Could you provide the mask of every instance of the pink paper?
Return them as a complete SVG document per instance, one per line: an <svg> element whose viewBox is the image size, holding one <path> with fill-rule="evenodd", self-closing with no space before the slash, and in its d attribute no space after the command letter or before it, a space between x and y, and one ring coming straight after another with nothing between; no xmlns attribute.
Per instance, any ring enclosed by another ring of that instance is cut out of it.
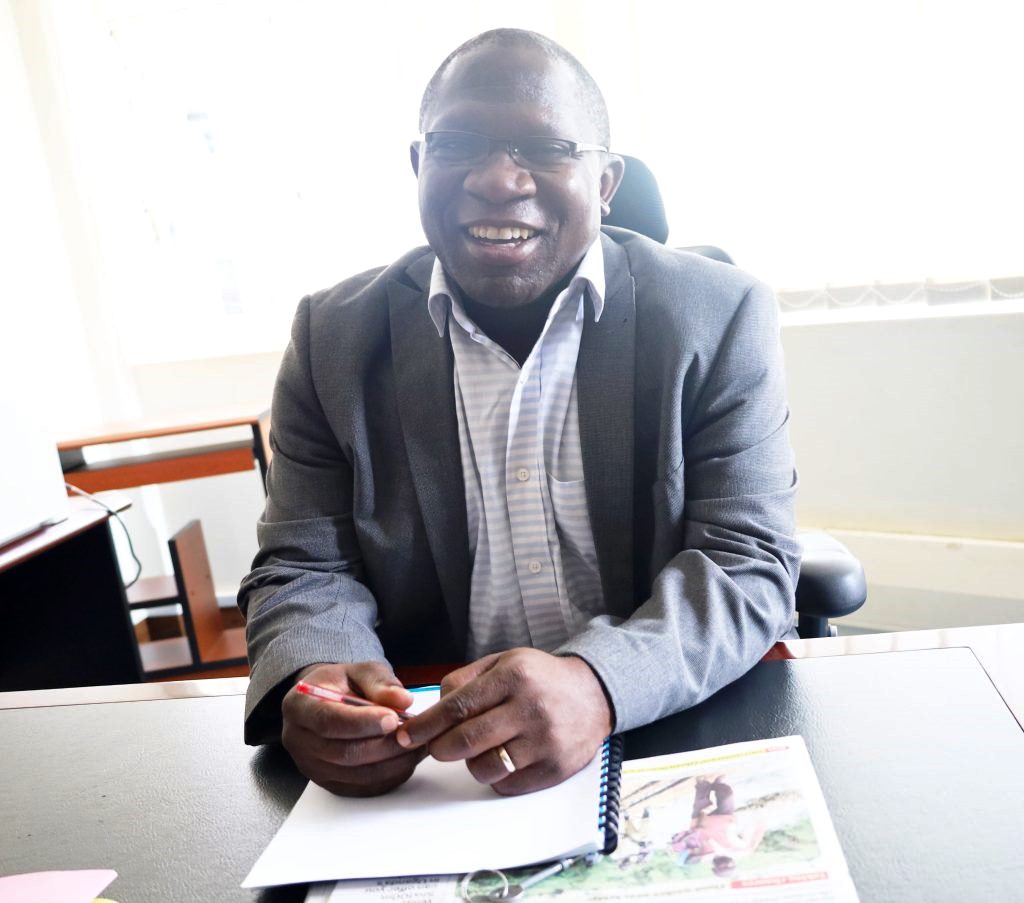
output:
<svg viewBox="0 0 1024 903"><path fill-rule="evenodd" d="M72 870L39 872L0 877L0 903L92 903L96 898L117 876L116 871L108 869Z"/></svg>

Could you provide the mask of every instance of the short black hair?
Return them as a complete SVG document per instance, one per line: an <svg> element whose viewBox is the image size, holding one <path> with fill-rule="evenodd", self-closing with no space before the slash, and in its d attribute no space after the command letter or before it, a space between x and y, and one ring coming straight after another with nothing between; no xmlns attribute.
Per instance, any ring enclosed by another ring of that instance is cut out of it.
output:
<svg viewBox="0 0 1024 903"><path fill-rule="evenodd" d="M419 119L419 130L423 132L443 76L453 61L458 57L489 44L535 48L550 58L564 63L570 67L576 77L584 106L597 131L599 142L606 147L610 147L610 126L606 103L597 83L579 60L565 48L541 34L523 29L509 28L500 28L484 32L466 41L449 54L434 73L427 85L421 101Z"/></svg>

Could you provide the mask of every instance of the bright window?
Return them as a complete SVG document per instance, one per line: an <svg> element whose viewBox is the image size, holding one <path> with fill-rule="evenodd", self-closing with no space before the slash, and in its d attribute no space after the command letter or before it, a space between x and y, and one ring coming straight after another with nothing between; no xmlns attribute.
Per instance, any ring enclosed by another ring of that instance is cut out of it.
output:
<svg viewBox="0 0 1024 903"><path fill-rule="evenodd" d="M473 2L389 3L96 0L93 4L53 0L48 6L68 103L70 135L95 218L116 322L130 363L281 348L295 304L302 295L394 258L422 241L407 143L416 136L419 93L435 66L458 42L490 26L517 25L543 31L578 53L594 74L609 99L614 147L645 159L660 178L675 244L715 243L781 290L1024 275L1024 119L1020 115L1020 12L1010 3L828 2L801 0L660 3L522 2L511 9Z"/></svg>

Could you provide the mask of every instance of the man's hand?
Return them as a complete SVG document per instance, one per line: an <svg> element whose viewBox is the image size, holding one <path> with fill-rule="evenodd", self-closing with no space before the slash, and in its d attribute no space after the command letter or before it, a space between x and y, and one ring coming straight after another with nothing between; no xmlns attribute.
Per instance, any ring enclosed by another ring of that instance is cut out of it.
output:
<svg viewBox="0 0 1024 903"><path fill-rule="evenodd" d="M382 794L405 782L425 755L425 750L405 750L396 742L395 731L400 721L391 709L402 711L412 704L412 695L404 689L386 664L378 661L349 664L318 664L304 669L297 678L343 693L361 696L386 708L356 707L318 699L290 689L282 703L283 724L282 742L303 774L329 791L344 796L369 796Z"/></svg>
<svg viewBox="0 0 1024 903"><path fill-rule="evenodd" d="M397 732L398 742L412 749L427 747L431 755L442 761L464 760L475 779L506 795L526 793L557 784L581 769L591 760L612 728L611 710L599 680L587 664L576 656L560 657L532 649L520 648L486 657L449 674L443 681L441 702L407 722ZM497 749L503 746L516 769L510 774Z"/></svg>

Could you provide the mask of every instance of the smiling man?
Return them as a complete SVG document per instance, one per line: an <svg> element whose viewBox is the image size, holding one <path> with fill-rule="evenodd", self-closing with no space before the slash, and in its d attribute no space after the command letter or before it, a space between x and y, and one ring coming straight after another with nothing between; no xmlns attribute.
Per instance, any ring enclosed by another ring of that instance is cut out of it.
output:
<svg viewBox="0 0 1024 903"><path fill-rule="evenodd" d="M260 551L240 590L252 665L246 720L247 742L281 740L305 775L339 794L379 794L405 781L425 754L466 762L474 776L502 793L528 792L560 781L586 765L607 734L640 725L695 704L749 669L775 641L791 632L797 554L792 535L793 471L774 298L768 289L735 268L663 247L628 231L600 228L623 172L623 160L609 152L608 114L596 84L575 58L540 34L501 28L468 41L446 59L426 88L421 109L422 140L412 145L422 224L430 246L301 301L275 389L267 507L259 524ZM411 703L392 667L469 661L446 676L441 705L400 725L393 712ZM294 690L298 678L378 703L360 708L323 702Z"/></svg>

